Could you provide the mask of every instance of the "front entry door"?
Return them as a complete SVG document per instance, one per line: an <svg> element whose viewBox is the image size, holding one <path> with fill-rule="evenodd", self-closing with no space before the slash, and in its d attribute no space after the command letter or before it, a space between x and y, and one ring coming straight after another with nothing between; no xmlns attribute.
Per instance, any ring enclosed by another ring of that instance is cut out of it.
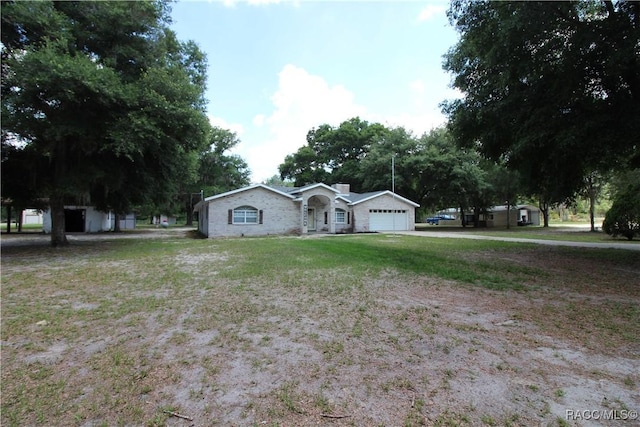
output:
<svg viewBox="0 0 640 427"><path fill-rule="evenodd" d="M307 230L310 231L316 231L316 229L315 208L308 208L308 225Z"/></svg>

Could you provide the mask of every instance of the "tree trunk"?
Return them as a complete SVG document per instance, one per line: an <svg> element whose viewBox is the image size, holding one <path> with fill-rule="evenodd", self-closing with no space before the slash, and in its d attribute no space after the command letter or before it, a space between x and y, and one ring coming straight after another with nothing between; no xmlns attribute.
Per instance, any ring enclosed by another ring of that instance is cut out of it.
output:
<svg viewBox="0 0 640 427"><path fill-rule="evenodd" d="M51 246L56 247L67 246L69 243L66 236L65 229L65 218L64 201L63 196L55 196L50 197L51 223Z"/></svg>
<svg viewBox="0 0 640 427"><path fill-rule="evenodd" d="M511 224L510 223L510 215L511 205L510 200L507 200L507 210L506 215L507 213L507 229L510 229Z"/></svg>
<svg viewBox="0 0 640 427"><path fill-rule="evenodd" d="M17 226L17 230L20 234L22 231L23 225L22 221L23 217L23 211L22 209L18 209Z"/></svg>
<svg viewBox="0 0 640 427"><path fill-rule="evenodd" d="M461 222L462 226L466 228L466 222L465 217L464 210L461 206L460 208Z"/></svg>
<svg viewBox="0 0 640 427"><path fill-rule="evenodd" d="M593 183L592 177L589 177L589 186L588 190L589 194L589 201L590 205L589 209L590 219L590 232L596 232L595 225L595 201L596 203L595 196L595 189Z"/></svg>
<svg viewBox="0 0 640 427"><path fill-rule="evenodd" d="M12 207L11 205L7 205L7 233L10 233L11 231L11 219Z"/></svg>
<svg viewBox="0 0 640 427"><path fill-rule="evenodd" d="M548 203L544 202L541 201L539 205L541 211L543 215L543 221L544 227L549 227L549 207Z"/></svg>
<svg viewBox="0 0 640 427"><path fill-rule="evenodd" d="M120 216L118 213L114 212L114 232L120 232L121 230L120 222L119 217Z"/></svg>
<svg viewBox="0 0 640 427"><path fill-rule="evenodd" d="M185 225L189 227L193 226L193 202L190 194L190 196L188 201L186 204L186 223Z"/></svg>

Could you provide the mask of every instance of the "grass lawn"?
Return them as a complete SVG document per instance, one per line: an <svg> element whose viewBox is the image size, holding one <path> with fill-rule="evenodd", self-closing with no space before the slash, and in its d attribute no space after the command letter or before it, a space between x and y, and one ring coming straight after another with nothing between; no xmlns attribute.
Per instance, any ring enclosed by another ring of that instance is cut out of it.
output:
<svg viewBox="0 0 640 427"><path fill-rule="evenodd" d="M600 229L594 232L591 232L587 223L582 224L578 223L555 223L550 225L550 227L532 226L522 227L514 226L509 229L503 228L489 228L457 227L437 226L420 223L416 225L416 231L433 232L443 231L450 232L456 232L470 234L529 239L558 240L564 241L604 243L610 242L636 244L640 244L639 240L628 241L626 238L620 237L615 238L605 233Z"/></svg>
<svg viewBox="0 0 640 427"><path fill-rule="evenodd" d="M41 224L23 224L22 227L23 232L42 232L43 225ZM4 233L7 229L7 225L6 221L1 223L0 224L0 230ZM18 225L12 222L11 227L11 232L17 232L18 226Z"/></svg>
<svg viewBox="0 0 640 427"><path fill-rule="evenodd" d="M194 238L193 233L179 231L156 238L106 236L79 240L69 247L55 250L43 244L12 245L10 239L2 239L2 411L0 423L4 426L43 425L239 425L273 426L312 425L397 426L432 425L568 425L565 409L637 410L640 361L640 254L634 251L556 248L501 242L371 234L306 238L285 237L210 240Z"/></svg>

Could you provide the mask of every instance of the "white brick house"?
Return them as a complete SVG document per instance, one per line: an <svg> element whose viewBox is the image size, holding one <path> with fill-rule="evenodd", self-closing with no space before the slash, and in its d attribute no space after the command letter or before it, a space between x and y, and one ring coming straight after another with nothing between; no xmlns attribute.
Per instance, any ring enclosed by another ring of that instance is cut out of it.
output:
<svg viewBox="0 0 640 427"><path fill-rule="evenodd" d="M331 187L324 184L315 184L302 187L272 187L262 184L256 184L209 197L194 206L194 211L198 212L198 231L208 237L253 236L319 233L340 233L403 230L414 230L415 218L415 209L420 205L389 191L382 191L360 194L350 192L349 184L336 184Z"/></svg>

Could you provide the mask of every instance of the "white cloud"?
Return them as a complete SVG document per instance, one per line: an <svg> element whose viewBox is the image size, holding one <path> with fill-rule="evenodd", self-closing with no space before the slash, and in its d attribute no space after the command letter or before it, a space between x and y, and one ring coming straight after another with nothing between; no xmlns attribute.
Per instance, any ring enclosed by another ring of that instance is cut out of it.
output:
<svg viewBox="0 0 640 427"><path fill-rule="evenodd" d="M380 120L381 123L390 128L398 127L402 127L413 132L414 136L418 137L425 133L427 133L433 129L442 126L446 123L446 119L444 115L438 111L434 111L429 112L417 113L405 113L386 117L384 120Z"/></svg>
<svg viewBox="0 0 640 427"><path fill-rule="evenodd" d="M409 87L415 92L419 94L420 94L424 93L425 87L424 83L421 79L417 79L409 83Z"/></svg>
<svg viewBox="0 0 640 427"><path fill-rule="evenodd" d="M287 64L278 75L278 88L271 98L274 109L270 114L259 114L254 117L253 124L265 131L266 140L243 143L239 153L247 162L251 168L254 180L261 181L277 173L277 166L283 162L286 155L294 153L305 144L308 131L325 123L335 127L342 122L356 116L364 116L367 110L355 102L354 95L342 85L331 86L320 76L310 74L302 68Z"/></svg>
<svg viewBox="0 0 640 427"><path fill-rule="evenodd" d="M418 108L420 108L424 106L425 91L426 87L424 82L420 78L409 83L409 85L413 99L413 105Z"/></svg>
<svg viewBox="0 0 640 427"><path fill-rule="evenodd" d="M418 16L418 21L423 22L428 21L434 17L441 15L445 13L447 9L446 5L442 4L435 4L431 3L433 4L429 4L421 10Z"/></svg>
<svg viewBox="0 0 640 427"><path fill-rule="evenodd" d="M266 117L264 114L258 114L260 115L256 115L252 121L255 126L260 127L264 125Z"/></svg>
<svg viewBox="0 0 640 427"><path fill-rule="evenodd" d="M228 123L225 119L208 115L209 121L212 126L231 131L235 133L239 137L244 133L244 129L242 125L237 123Z"/></svg>
<svg viewBox="0 0 640 427"><path fill-rule="evenodd" d="M409 89L406 100L395 106L391 106L388 112L383 114L371 111L356 102L355 94L340 84L331 85L323 77L311 74L302 68L290 64L283 67L278 76L278 87L270 98L272 107L271 111L254 115L251 125L244 129L238 125L244 136L233 152L241 156L248 164L252 172L252 181L257 182L265 180L278 173L278 167L284 160L287 155L295 153L299 148L306 144L306 135L312 129L324 124L337 126L344 121L357 116L372 123L378 122L388 127L401 126L418 136L446 123L446 119L437 105L430 101L429 97L433 97L432 89L422 78L405 82L405 88ZM447 98L454 97L454 91L447 91ZM436 98L440 101L440 93Z"/></svg>

